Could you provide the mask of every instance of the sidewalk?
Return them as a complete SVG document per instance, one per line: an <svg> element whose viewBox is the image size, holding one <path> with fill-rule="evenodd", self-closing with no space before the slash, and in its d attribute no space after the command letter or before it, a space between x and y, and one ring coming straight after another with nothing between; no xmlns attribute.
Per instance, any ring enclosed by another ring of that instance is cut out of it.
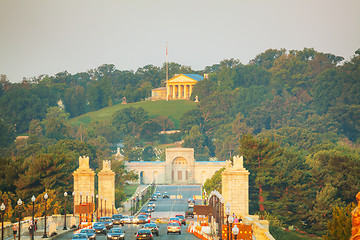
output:
<svg viewBox="0 0 360 240"><path fill-rule="evenodd" d="M139 185L135 192L133 196L128 199L128 200L124 202L124 209L122 213L124 215L131 215L131 210L130 212L131 204L131 200L134 196L135 195L145 189L148 185Z"/></svg>
<svg viewBox="0 0 360 240"><path fill-rule="evenodd" d="M50 236L48 233L48 238L43 238L44 233L44 229L41 229L36 231L34 236L34 240L38 240L43 239L41 240L49 239L53 239L63 234L77 230L78 229L72 229L68 228L67 230L63 230L62 227L60 231L60 229L56 231L57 233L56 235ZM21 238L24 239L31 239L30 234L29 236L29 231L27 231L23 234L21 234ZM9 238L6 240L11 240L14 238ZM16 240L18 239L17 237Z"/></svg>

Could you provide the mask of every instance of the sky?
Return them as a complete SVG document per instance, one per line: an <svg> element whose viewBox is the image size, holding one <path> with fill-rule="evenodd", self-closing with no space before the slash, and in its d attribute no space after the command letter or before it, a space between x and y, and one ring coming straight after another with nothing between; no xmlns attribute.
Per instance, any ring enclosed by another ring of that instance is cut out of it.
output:
<svg viewBox="0 0 360 240"><path fill-rule="evenodd" d="M331 53L349 60L360 47L360 0L354 0L179 0L27 0L0 0L0 74L5 74L10 82L21 82L23 77L30 78L46 74L51 76L64 71L74 74L96 68L104 64L114 64L118 70L135 70L149 64L161 67L166 60L166 43L168 43L168 61L190 66L194 70L202 70L207 66L220 63L224 59L237 58L244 64L248 64L251 59L270 48L274 49L301 50L305 48L313 48L318 52Z"/></svg>

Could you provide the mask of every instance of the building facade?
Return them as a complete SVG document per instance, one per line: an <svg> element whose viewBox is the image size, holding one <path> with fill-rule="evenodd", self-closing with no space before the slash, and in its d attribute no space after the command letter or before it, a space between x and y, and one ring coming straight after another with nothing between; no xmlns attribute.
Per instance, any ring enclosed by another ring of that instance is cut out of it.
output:
<svg viewBox="0 0 360 240"><path fill-rule="evenodd" d="M133 170L139 174L139 184L150 184L154 182L156 184L185 184L183 185L192 184L203 184L207 178L211 178L215 172L225 166L226 162L222 161L206 161L196 162L194 156L194 148L168 148L166 151L166 162L156 161L127 162L126 165L129 170Z"/></svg>

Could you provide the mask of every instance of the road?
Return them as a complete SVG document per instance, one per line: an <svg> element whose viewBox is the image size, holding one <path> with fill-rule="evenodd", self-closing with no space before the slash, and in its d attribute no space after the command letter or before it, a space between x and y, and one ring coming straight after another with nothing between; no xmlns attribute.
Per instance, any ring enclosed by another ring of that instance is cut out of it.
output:
<svg viewBox="0 0 360 240"><path fill-rule="evenodd" d="M185 214L188 204L188 199L193 197L193 195L200 195L201 191L200 186L180 185L162 185L157 187L157 191L161 192L161 196L155 202L156 206L154 211L151 216L151 220L155 222L158 218L166 222L169 218L174 216L177 214ZM187 232L188 225L184 226L183 224L181 231L181 235L175 234L171 234L167 235L166 232L167 223L158 223L160 231L160 236L154 236L154 240L177 239L193 240L198 239L193 235ZM125 232L125 240L135 239L135 233L144 225L142 224L136 225L131 224L123 226L114 226L117 227L122 227ZM56 238L58 240L71 239L73 233L69 232ZM96 240L106 240L106 235L97 235ZM171 198L162 198L162 192L168 192ZM200 200L197 200L196 204L201 204ZM188 223L194 219L188 219Z"/></svg>

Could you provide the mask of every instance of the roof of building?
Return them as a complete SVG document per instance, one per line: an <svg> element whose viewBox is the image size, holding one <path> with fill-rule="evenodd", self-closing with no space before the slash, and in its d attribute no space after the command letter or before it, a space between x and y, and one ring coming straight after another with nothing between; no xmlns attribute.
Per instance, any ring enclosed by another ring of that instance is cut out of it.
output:
<svg viewBox="0 0 360 240"><path fill-rule="evenodd" d="M166 87L160 87L158 88L152 89L152 91L166 90Z"/></svg>
<svg viewBox="0 0 360 240"><path fill-rule="evenodd" d="M204 78L204 77L198 74L182 74L193 79L197 81L203 80Z"/></svg>

